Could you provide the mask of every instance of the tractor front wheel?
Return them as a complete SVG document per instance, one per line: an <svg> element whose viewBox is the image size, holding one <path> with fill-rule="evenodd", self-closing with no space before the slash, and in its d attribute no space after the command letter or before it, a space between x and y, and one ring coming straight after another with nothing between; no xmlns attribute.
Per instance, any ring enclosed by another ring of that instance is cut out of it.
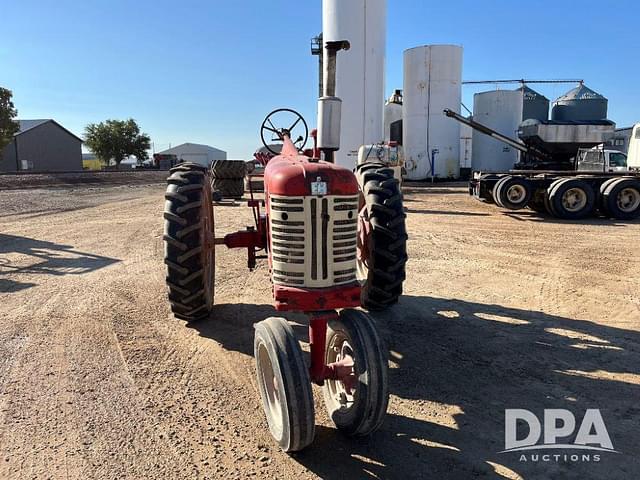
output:
<svg viewBox="0 0 640 480"><path fill-rule="evenodd" d="M269 429L274 438L285 452L293 452L301 450L312 442L315 434L315 415L313 397L309 372L305 364L302 351L291 327L284 318L271 317L255 325L254 351L257 373L257 380Z"/></svg>
<svg viewBox="0 0 640 480"><path fill-rule="evenodd" d="M388 368L383 346L372 319L364 312L357 310L343 310L336 319L329 321L327 330L325 360L327 365L339 363L345 366L351 365L352 373L346 380L325 380L323 388L324 402L330 417L339 430L351 436L362 436L367 435L378 429L384 420L388 404Z"/></svg>
<svg viewBox="0 0 640 480"><path fill-rule="evenodd" d="M173 313L178 318L189 321L197 320L208 316L213 304L214 296L215 252L212 240L214 235L214 221L210 189L207 169L195 163L183 163L171 170L165 195L164 224L164 261L167 267L166 281L169 292L169 299Z"/></svg>
<svg viewBox="0 0 640 480"><path fill-rule="evenodd" d="M374 163L365 163L357 167L357 176L362 194L358 226L357 276L362 286L361 305L370 310L382 310L396 303L402 292L402 286L406 276L405 267L407 260L407 237L402 195L398 179L394 178L393 170L382 164Z"/></svg>

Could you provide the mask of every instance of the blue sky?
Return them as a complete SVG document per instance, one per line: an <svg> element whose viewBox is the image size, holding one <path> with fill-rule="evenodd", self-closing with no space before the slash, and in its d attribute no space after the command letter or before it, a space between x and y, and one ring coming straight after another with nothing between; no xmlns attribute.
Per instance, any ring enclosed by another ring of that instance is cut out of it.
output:
<svg viewBox="0 0 640 480"><path fill-rule="evenodd" d="M266 112L285 105L298 110L314 125L317 88L317 60L310 55L309 40L321 30L321 0L153 1L3 0L0 42L0 85L12 89L20 118L54 118L79 135L87 123L113 118L135 118L154 141L157 150L187 141L207 143L228 151L230 158L248 158L259 144L258 128ZM464 80L510 78L584 78L588 86L609 98L609 117L623 127L640 121L640 64L637 37L640 4L630 1L503 1L452 0L446 1L388 0L386 92L402 87L402 51L410 47L438 42L464 45L463 74ZM533 86L553 101L572 85ZM463 88L463 102L471 107L473 93L491 87Z"/></svg>

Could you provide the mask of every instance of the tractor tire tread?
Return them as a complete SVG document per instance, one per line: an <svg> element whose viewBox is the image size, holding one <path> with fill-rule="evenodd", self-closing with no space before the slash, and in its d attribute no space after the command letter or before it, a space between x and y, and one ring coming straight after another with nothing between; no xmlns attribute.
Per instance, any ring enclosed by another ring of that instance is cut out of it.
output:
<svg viewBox="0 0 640 480"><path fill-rule="evenodd" d="M394 176L394 171L381 163L373 162L356 166L356 176L363 194L371 230L371 249L368 260L368 274L362 289L361 302L364 307L370 310L381 310L396 303L402 292L402 284L405 278L405 271L407 259L406 245L407 241L405 215L399 181Z"/></svg>
<svg viewBox="0 0 640 480"><path fill-rule="evenodd" d="M211 165L211 174L212 178L221 179L244 179L247 172L246 162L239 160L214 160Z"/></svg>
<svg viewBox="0 0 640 480"><path fill-rule="evenodd" d="M201 243L204 238L201 234L203 209L206 190L209 186L207 168L193 163L183 163L170 170L165 196L164 223L163 237L165 246L166 281L171 309L176 318L192 321L207 317L211 308L211 301L205 294L205 275L207 271L204 267L203 256L199 255L204 247Z"/></svg>

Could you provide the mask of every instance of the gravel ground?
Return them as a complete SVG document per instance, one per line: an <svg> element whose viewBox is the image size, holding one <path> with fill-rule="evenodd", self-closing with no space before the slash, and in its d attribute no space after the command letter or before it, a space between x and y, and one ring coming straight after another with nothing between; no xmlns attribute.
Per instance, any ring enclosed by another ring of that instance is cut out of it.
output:
<svg viewBox="0 0 640 480"><path fill-rule="evenodd" d="M135 170L111 171L90 171L16 174L12 173L0 173L0 191L9 190L19 190L31 188L72 188L76 186L104 186L156 184L165 180L169 171L133 169Z"/></svg>
<svg viewBox="0 0 640 480"><path fill-rule="evenodd" d="M189 326L171 317L165 294L162 243L163 185L156 184L0 191L0 425L0 478L263 478L286 479L329 478L638 478L640 353L639 222L621 223L596 219L572 223L540 218L531 212L505 213L470 199L461 186L407 187L410 262L404 296L396 307L375 317L389 348L391 404L383 429L369 438L352 440L337 434L325 413L316 387L317 433L313 446L291 457L280 452L269 437L259 400L252 356L253 324L273 314L267 268L263 263L253 272L246 271L244 252L220 249L217 255L216 308L210 319ZM517 453L499 454L504 448L504 409L526 408L541 416L544 408L568 408L580 419L587 408L600 408L617 454L603 453L599 462L522 462ZM250 210L238 204L215 208L218 234L250 224ZM304 316L290 315L299 336L305 342Z"/></svg>

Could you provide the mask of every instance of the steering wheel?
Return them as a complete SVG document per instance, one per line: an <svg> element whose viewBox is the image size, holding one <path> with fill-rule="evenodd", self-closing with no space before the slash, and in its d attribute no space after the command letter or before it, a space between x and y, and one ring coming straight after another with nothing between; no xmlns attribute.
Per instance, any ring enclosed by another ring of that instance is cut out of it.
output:
<svg viewBox="0 0 640 480"><path fill-rule="evenodd" d="M275 142L283 142L285 136L288 136L299 151L302 151L308 140L308 127L306 122L302 116L297 112L291 109L283 108L275 110L268 114L262 124L260 129L261 139L263 144L269 152L279 156L280 152L273 149L269 146ZM289 125L289 128L279 128L275 125ZM297 132L298 136L294 137Z"/></svg>

